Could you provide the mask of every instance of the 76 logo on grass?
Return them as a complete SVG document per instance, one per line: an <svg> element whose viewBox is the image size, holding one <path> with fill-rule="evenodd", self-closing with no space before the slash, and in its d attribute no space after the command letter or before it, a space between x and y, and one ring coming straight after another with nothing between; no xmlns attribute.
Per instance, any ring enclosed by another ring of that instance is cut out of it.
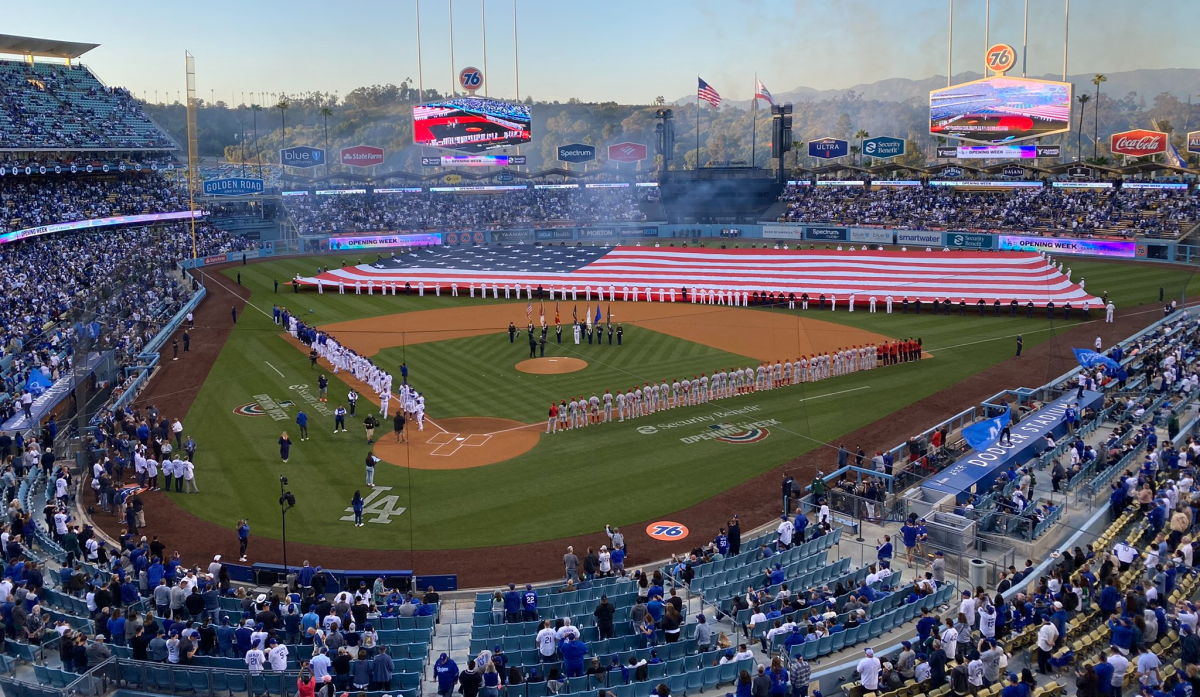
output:
<svg viewBox="0 0 1200 697"><path fill-rule="evenodd" d="M376 487L364 500L363 519L368 523L390 524L393 516L398 516L405 512L407 508L398 506L400 499L399 495L384 495L393 487ZM355 520L353 506L345 508L346 515L340 518L341 521L351 522Z"/></svg>
<svg viewBox="0 0 1200 697"><path fill-rule="evenodd" d="M650 524L646 529L646 534L653 539L663 541L676 541L688 537L689 531L687 527L679 523L672 521L660 521Z"/></svg>

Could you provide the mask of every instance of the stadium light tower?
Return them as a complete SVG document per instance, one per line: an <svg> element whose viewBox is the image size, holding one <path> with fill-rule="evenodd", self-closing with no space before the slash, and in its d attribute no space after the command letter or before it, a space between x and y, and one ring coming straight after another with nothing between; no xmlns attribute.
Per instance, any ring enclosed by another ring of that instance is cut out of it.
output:
<svg viewBox="0 0 1200 697"><path fill-rule="evenodd" d="M792 141L793 103L771 105L772 123L772 158L778 158L777 181L781 184L785 179L785 170L784 161L785 153L792 149Z"/></svg>
<svg viewBox="0 0 1200 697"><path fill-rule="evenodd" d="M656 152L661 158L659 177L661 182L666 180L670 162L673 158L674 146L674 134L673 109L657 109L655 118L661 122L655 126L656 138Z"/></svg>

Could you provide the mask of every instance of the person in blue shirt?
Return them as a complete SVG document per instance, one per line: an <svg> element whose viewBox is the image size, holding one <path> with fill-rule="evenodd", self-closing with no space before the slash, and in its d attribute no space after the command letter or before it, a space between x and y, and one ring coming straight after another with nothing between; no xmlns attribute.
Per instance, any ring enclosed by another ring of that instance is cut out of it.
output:
<svg viewBox="0 0 1200 697"><path fill-rule="evenodd" d="M584 670L584 658L588 652L587 645L573 634L568 635L567 640L560 643L559 650L563 659L567 676L569 678L582 677Z"/></svg>
<svg viewBox="0 0 1200 697"><path fill-rule="evenodd" d="M1101 611L1105 616L1110 615L1116 612L1117 606L1121 600L1121 594L1113 585L1112 579L1108 579L1105 583L1105 587L1101 592L1098 601Z"/></svg>
<svg viewBox="0 0 1200 697"><path fill-rule="evenodd" d="M802 543L807 540L806 533L807 528L810 522L802 509L798 509L793 524L797 543Z"/></svg>
<svg viewBox="0 0 1200 697"><path fill-rule="evenodd" d="M234 630L229 624L229 620L228 616L223 616L216 630L218 657L234 658L234 648L236 639Z"/></svg>
<svg viewBox="0 0 1200 697"><path fill-rule="evenodd" d="M933 632L939 625L938 619L932 615L929 608L922 608L921 613L921 618L917 624L917 630L921 642L927 641L931 636Z"/></svg>
<svg viewBox="0 0 1200 697"><path fill-rule="evenodd" d="M295 421L299 428L300 440L304 441L308 439L308 431L307 427L308 423L308 416L302 409L298 411Z"/></svg>
<svg viewBox="0 0 1200 697"><path fill-rule="evenodd" d="M664 610L664 604L660 595L652 595L646 606L648 614L653 618L655 624L661 623Z"/></svg>
<svg viewBox="0 0 1200 697"><path fill-rule="evenodd" d="M455 688L459 673L457 665L446 653L442 653L434 666L434 671L438 684L437 692L440 697L451 697Z"/></svg>
<svg viewBox="0 0 1200 697"><path fill-rule="evenodd" d="M419 617L426 616L433 616L435 613L437 608L436 604L430 603L418 603L414 614Z"/></svg>
<svg viewBox="0 0 1200 697"><path fill-rule="evenodd" d="M801 631L801 628L799 624L794 624L791 631L788 635L784 642L785 651L790 654L792 646L800 645L805 643L805 638Z"/></svg>
<svg viewBox="0 0 1200 697"><path fill-rule="evenodd" d="M237 533L239 542L240 554L240 561L244 563L247 559L247 553L249 529L248 520L244 519L238 521Z"/></svg>
<svg viewBox="0 0 1200 697"><path fill-rule="evenodd" d="M889 535L885 535L884 541L880 543L877 539L877 557L879 561L891 560L893 553L893 546Z"/></svg>
<svg viewBox="0 0 1200 697"><path fill-rule="evenodd" d="M786 574L781 565L777 563L769 574L769 585L775 585L782 584L786 579Z"/></svg>
<svg viewBox="0 0 1200 697"><path fill-rule="evenodd" d="M1015 673L1008 673L1008 683L1003 689L1001 693L1001 697L1026 697L1026 689L1020 683Z"/></svg>
<svg viewBox="0 0 1200 697"><path fill-rule="evenodd" d="M247 622L234 631L235 636L237 655L243 655L251 649L250 641L253 631ZM166 626L164 629L168 629Z"/></svg>
<svg viewBox="0 0 1200 697"><path fill-rule="evenodd" d="M521 596L515 589L515 584L510 583L508 591L504 595L503 599L504 603L506 619L507 623L515 623L521 621Z"/></svg>
<svg viewBox="0 0 1200 697"><path fill-rule="evenodd" d="M717 548L718 552L724 556L728 556L729 543L725 528L721 527L718 534L714 539L714 543Z"/></svg>
<svg viewBox="0 0 1200 697"><path fill-rule="evenodd" d="M523 620L527 622L537 620L538 616L538 596L531 584L527 584L524 592L521 597L522 603Z"/></svg>
<svg viewBox="0 0 1200 697"><path fill-rule="evenodd" d="M774 555L774 551L768 546L764 543L760 548L760 558L764 559L768 558Z"/></svg>
<svg viewBox="0 0 1200 697"><path fill-rule="evenodd" d="M913 565L914 552L917 543L918 529L911 518L904 522L900 531L905 551L907 563L911 569Z"/></svg>

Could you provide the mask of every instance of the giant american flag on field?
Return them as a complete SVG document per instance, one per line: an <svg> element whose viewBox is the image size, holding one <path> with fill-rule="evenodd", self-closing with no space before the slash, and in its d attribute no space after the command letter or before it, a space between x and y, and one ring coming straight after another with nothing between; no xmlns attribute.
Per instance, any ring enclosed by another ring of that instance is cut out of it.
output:
<svg viewBox="0 0 1200 697"><path fill-rule="evenodd" d="M556 291L613 289L620 299L625 288L637 288L639 297L686 288L744 292L806 293L815 299L822 294L865 304L873 294L882 303L889 294L897 302L912 300L992 301L1062 305L1068 301L1078 308L1086 301L1096 308L1101 303L1037 252L994 252L731 249L620 246L615 248L585 247L516 246L510 247L430 247L360 266L335 269L299 281L307 285L323 284L325 288L391 284L432 287L467 286L526 286Z"/></svg>

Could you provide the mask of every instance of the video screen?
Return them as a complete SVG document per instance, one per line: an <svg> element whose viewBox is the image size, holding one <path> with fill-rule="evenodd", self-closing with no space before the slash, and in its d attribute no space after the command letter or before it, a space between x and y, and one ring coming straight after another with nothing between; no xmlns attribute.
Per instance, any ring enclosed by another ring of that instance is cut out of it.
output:
<svg viewBox="0 0 1200 697"><path fill-rule="evenodd" d="M453 99L414 106L413 111L415 144L467 152L478 152L495 148L520 145L531 141L530 108L525 105L484 98L461 97Z"/></svg>
<svg viewBox="0 0 1200 697"><path fill-rule="evenodd" d="M989 143L1002 143L1041 137L1070 130L1072 90L1071 84L1018 78L994 77L932 91L930 95L930 132L935 135Z"/></svg>

